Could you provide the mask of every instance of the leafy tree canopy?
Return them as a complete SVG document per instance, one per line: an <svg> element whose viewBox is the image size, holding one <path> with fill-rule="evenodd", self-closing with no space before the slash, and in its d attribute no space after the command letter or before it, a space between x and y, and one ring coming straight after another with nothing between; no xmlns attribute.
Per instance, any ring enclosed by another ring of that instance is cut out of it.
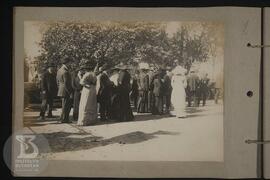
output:
<svg viewBox="0 0 270 180"><path fill-rule="evenodd" d="M108 68L115 66L121 62L125 64L135 66L140 62L146 62L156 67L163 66L167 66L172 67L179 63L181 63L189 69L192 63L196 61L207 61L210 54L214 52L210 36L207 30L198 35L194 35L190 33L187 27L179 28L177 32L170 38L166 31L166 25L162 23L134 22L125 23L121 22L84 23L64 22L55 22L49 24L47 29L43 34L41 42L39 44L41 48L41 54L37 58L39 72L49 63L52 62L59 66L63 57L68 57L72 59L74 68L78 67L83 59L92 60L96 61L100 66L104 65Z"/></svg>

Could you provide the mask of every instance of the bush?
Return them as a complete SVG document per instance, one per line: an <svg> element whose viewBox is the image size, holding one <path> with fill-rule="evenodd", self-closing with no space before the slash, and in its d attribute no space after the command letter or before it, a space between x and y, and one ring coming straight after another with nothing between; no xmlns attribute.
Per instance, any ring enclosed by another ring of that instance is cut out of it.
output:
<svg viewBox="0 0 270 180"><path fill-rule="evenodd" d="M30 104L37 104L41 103L40 92L39 84L37 83L25 82L24 85L24 106L26 107Z"/></svg>

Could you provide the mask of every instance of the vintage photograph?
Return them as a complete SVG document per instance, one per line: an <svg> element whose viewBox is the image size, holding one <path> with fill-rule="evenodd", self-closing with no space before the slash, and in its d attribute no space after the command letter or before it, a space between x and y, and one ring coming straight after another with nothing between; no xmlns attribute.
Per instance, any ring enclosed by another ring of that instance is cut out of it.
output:
<svg viewBox="0 0 270 180"><path fill-rule="evenodd" d="M43 144L38 138L38 134L47 140L49 148L39 149L41 158L52 160L144 161L207 161L224 162L223 116L224 74L223 70L224 60L224 26L222 22L184 21L95 21L24 21L24 28L24 76L24 114L23 119L24 129L27 133L36 135L35 144Z"/></svg>

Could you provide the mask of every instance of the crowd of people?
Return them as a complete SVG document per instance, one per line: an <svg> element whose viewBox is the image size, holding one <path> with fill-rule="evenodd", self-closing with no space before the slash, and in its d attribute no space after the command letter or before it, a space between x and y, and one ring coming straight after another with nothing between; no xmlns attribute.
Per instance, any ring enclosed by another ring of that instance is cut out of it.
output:
<svg viewBox="0 0 270 180"><path fill-rule="evenodd" d="M185 106L199 106L201 101L203 106L206 104L209 88L209 79L207 73L201 78L197 75L196 71L191 69L188 74L186 69L179 65L172 69L160 68L152 68L146 63L140 63L138 70L131 69L125 65L119 65L113 68L108 69L104 66L99 67L94 61L87 61L87 63L81 65L74 71L70 70L72 61L68 58L63 59L61 68L55 74L55 64L49 64L41 79L41 94L42 100L39 120L44 120L46 111L48 106L48 117L53 117L52 112L54 99L57 94L62 100L62 110L60 122L64 123L68 123L72 122L69 118L71 110L73 106L73 121L76 121L78 125L86 126L95 124L98 120L102 121L106 121L110 119L121 121L130 121L134 119L133 110L134 108L137 113L151 113L155 115L169 114L181 118L186 117ZM131 104L134 104L132 109ZM219 92L217 89L217 96ZM216 104L218 98L216 97Z"/></svg>

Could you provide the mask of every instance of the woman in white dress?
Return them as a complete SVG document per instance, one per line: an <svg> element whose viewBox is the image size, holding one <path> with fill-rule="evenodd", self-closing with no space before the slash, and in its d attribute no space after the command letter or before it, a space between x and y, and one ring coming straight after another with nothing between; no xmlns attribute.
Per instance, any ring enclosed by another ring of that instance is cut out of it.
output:
<svg viewBox="0 0 270 180"><path fill-rule="evenodd" d="M172 72L173 73L172 80L172 93L171 100L174 110L175 111L171 112L179 118L183 118L186 117L185 106L186 108L186 94L185 89L187 85L186 76L185 78L186 69L182 68L181 66L177 66Z"/></svg>
<svg viewBox="0 0 270 180"><path fill-rule="evenodd" d="M91 125L95 123L97 120L97 102L96 89L96 85L97 79L95 73L90 71L91 70L87 70L87 71L82 78L80 82L80 83L83 87L81 94L81 98L79 108L79 113L78 120L77 124L83 126Z"/></svg>

